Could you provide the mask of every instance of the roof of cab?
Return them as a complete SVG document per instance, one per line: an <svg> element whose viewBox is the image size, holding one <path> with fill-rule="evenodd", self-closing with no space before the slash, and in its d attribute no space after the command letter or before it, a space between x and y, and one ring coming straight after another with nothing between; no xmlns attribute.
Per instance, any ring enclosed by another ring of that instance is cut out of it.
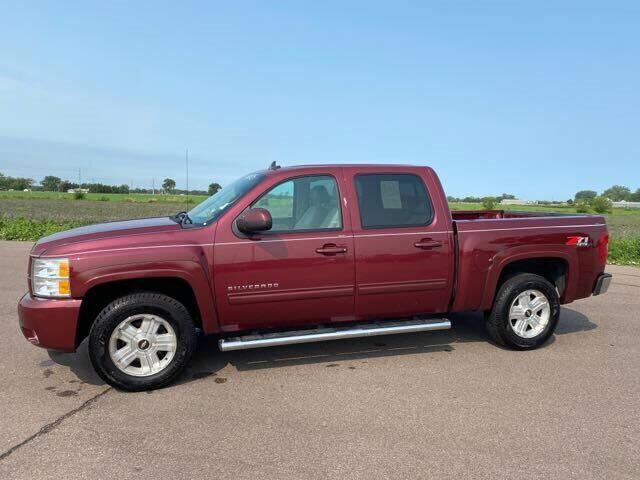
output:
<svg viewBox="0 0 640 480"><path fill-rule="evenodd" d="M430 167L426 166L403 164L310 164L308 165L279 166L275 170L270 168L265 170L264 173L282 173L292 171L300 171L326 169L343 168L356 168L361 170L382 172L383 171L396 171L406 169L426 168L431 169Z"/></svg>

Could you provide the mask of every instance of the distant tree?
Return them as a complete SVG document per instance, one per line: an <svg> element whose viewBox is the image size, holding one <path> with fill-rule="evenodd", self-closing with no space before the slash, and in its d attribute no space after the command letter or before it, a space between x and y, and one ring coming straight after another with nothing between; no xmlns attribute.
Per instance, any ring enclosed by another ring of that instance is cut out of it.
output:
<svg viewBox="0 0 640 480"><path fill-rule="evenodd" d="M613 207L612 202L609 198L603 196L599 196L594 198L591 204L593 208L596 213L610 213Z"/></svg>
<svg viewBox="0 0 640 480"><path fill-rule="evenodd" d="M35 180L29 178L17 177L8 177L11 178L10 184L10 188L17 190L22 190L31 188Z"/></svg>
<svg viewBox="0 0 640 480"><path fill-rule="evenodd" d="M44 179L40 182L42 186L45 191L59 191L62 180L58 177L49 175L44 177Z"/></svg>
<svg viewBox="0 0 640 480"><path fill-rule="evenodd" d="M576 213L589 213L591 208L590 204L586 201L582 200L575 202Z"/></svg>
<svg viewBox="0 0 640 480"><path fill-rule="evenodd" d="M638 188L635 192L630 195L629 201L640 202L640 188Z"/></svg>
<svg viewBox="0 0 640 480"><path fill-rule="evenodd" d="M79 188L79 184L73 183L68 180L63 180L60 184L59 190L63 192L66 192L71 189Z"/></svg>
<svg viewBox="0 0 640 480"><path fill-rule="evenodd" d="M162 186L163 190L167 193L171 193L175 190L176 184L176 183L173 179L169 178L165 178L162 184Z"/></svg>
<svg viewBox="0 0 640 480"><path fill-rule="evenodd" d="M222 188L220 184L216 183L211 183L208 188L208 193L209 195L213 195L219 191Z"/></svg>
<svg viewBox="0 0 640 480"><path fill-rule="evenodd" d="M514 195L510 194L503 193L502 195L498 197L498 200L510 199L514 199L516 198Z"/></svg>
<svg viewBox="0 0 640 480"><path fill-rule="evenodd" d="M583 191L579 191L575 194L574 198L576 202L581 201L591 202L597 195L597 191L587 190L581 190Z"/></svg>
<svg viewBox="0 0 640 480"><path fill-rule="evenodd" d="M495 209L496 203L496 198L494 197L484 197L482 200L482 204L484 208L488 210L492 210Z"/></svg>
<svg viewBox="0 0 640 480"><path fill-rule="evenodd" d="M608 189L603 192L602 196L608 198L613 201L629 200L631 193L630 189L628 187L619 185L614 185Z"/></svg>
<svg viewBox="0 0 640 480"><path fill-rule="evenodd" d="M34 180L29 178L17 177L6 176L0 172L0 190L22 190L30 188L33 184Z"/></svg>
<svg viewBox="0 0 640 480"><path fill-rule="evenodd" d="M573 199L569 199L565 202L569 205L573 205L574 204L574 200Z"/></svg>

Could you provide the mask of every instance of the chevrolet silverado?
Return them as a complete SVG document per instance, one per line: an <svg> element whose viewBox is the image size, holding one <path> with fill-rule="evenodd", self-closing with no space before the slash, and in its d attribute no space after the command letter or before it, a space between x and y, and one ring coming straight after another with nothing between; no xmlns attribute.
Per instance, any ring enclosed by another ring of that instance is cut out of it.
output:
<svg viewBox="0 0 640 480"><path fill-rule="evenodd" d="M273 164L269 169L243 176L191 210L167 217L120 221L83 227L41 238L30 252L27 292L18 304L19 323L26 340L41 347L71 352L87 337L90 359L100 377L117 388L136 391L163 387L174 380L189 361L200 333L217 336L221 351L388 334L449 329L451 312L483 311L489 335L498 344L518 350L537 348L552 335L558 322L561 304L606 292L612 276L604 272L609 238L603 216L490 210L450 212L440 180L430 167L390 165L327 165L281 168Z"/></svg>

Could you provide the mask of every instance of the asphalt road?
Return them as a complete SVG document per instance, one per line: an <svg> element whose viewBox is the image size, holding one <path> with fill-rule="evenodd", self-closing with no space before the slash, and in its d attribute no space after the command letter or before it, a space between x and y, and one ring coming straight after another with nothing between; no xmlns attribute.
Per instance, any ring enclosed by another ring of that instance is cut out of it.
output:
<svg viewBox="0 0 640 480"><path fill-rule="evenodd" d="M275 479L476 478L639 479L640 471L640 268L610 267L615 279L608 294L564 306L557 333L543 349L516 353L490 344L477 315L455 316L452 331L390 336L219 354L213 341L203 340L193 363L178 384L152 393L121 393L108 387L92 372L84 344L78 354L55 354L29 345L17 327L16 302L24 291L28 243L0 241L0 479L67 478L192 478Z"/></svg>

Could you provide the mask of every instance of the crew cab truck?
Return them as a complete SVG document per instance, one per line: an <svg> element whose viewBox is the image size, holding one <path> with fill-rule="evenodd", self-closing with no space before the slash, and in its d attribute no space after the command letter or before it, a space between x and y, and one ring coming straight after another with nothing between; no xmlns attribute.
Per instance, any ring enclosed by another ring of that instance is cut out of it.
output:
<svg viewBox="0 0 640 480"><path fill-rule="evenodd" d="M195 350L199 333L217 335L221 351L385 334L448 329L450 312L483 311L490 336L498 344L521 350L539 347L554 333L562 304L607 291L612 276L604 272L607 255L608 235L604 217L499 211L450 211L439 179L430 167L389 165L331 165L272 168L240 178L188 212L168 217L113 222L78 228L40 239L30 252L28 291L18 304L19 322L25 338L37 346L73 352L87 336L90 359L98 374L108 383L123 390L144 390L165 386L177 377Z"/></svg>

